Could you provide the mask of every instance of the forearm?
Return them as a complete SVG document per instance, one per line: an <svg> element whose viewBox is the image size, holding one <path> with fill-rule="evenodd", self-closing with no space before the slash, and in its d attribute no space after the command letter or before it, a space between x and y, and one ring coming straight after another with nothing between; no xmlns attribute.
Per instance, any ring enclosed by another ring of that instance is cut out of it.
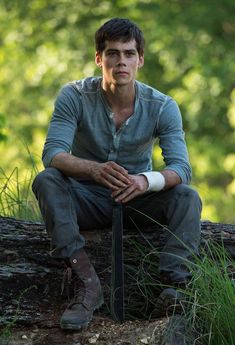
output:
<svg viewBox="0 0 235 345"><path fill-rule="evenodd" d="M51 162L50 166L58 169L68 176L80 178L80 177L91 178L92 178L92 172L99 163L92 161L79 158L65 152L61 152L54 156L54 157Z"/></svg>
<svg viewBox="0 0 235 345"><path fill-rule="evenodd" d="M169 170L165 169L167 170L161 170L160 173L164 176L165 180L165 183L164 190L166 190L175 186L182 183L181 179L178 174L174 171L173 170Z"/></svg>
<svg viewBox="0 0 235 345"><path fill-rule="evenodd" d="M125 188L133 182L129 179L128 171L116 163L112 161L101 163L84 159L79 158L65 152L61 152L54 156L51 162L50 166L58 169L68 176L80 178L87 178L105 186L112 190L116 190L120 188Z"/></svg>

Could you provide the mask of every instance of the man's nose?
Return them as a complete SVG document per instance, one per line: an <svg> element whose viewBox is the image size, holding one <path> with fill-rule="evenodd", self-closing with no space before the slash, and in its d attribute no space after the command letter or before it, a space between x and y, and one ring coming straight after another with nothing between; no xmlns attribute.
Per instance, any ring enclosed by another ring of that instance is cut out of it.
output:
<svg viewBox="0 0 235 345"><path fill-rule="evenodd" d="M117 63L117 65L126 65L125 56L125 55L121 53L119 56Z"/></svg>

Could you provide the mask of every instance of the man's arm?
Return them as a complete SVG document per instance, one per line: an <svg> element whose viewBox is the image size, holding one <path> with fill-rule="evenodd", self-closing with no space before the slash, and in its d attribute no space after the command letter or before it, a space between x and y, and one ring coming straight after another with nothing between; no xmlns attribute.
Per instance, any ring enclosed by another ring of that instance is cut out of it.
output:
<svg viewBox="0 0 235 345"><path fill-rule="evenodd" d="M51 162L50 166L58 169L68 176L75 177L80 178L78 177L86 178L90 179L107 187L114 191L120 188L127 188L132 182L128 175L128 171L114 162L110 161L105 163L100 163L93 161L82 159L74 156L66 152L61 152L54 156Z"/></svg>
<svg viewBox="0 0 235 345"><path fill-rule="evenodd" d="M162 107L160 117L156 134L159 138L159 144L162 150L162 154L166 165L165 169L157 172L144 172L136 176L130 176L133 182L131 186L124 190L118 190L113 192L112 195L118 201L123 202L127 202L137 196L142 194L148 190L151 191L159 191L163 189L166 190L175 186L181 183L189 184L191 177L191 167L189 162L186 144L184 138L184 134L182 126L182 120L179 108L173 99L168 98L168 99Z"/></svg>
<svg viewBox="0 0 235 345"><path fill-rule="evenodd" d="M165 169L167 170L161 170L160 173L164 176L165 180L165 185L164 190L166 190L175 186L181 183L181 179L178 174L174 171L173 170L169 170Z"/></svg>
<svg viewBox="0 0 235 345"><path fill-rule="evenodd" d="M162 151L162 155L166 166L161 172L166 179L166 185L173 187L178 180L179 183L188 184L190 183L192 174L191 167L189 160L188 152L185 140L185 135L183 130L182 117L178 105L173 99L169 98L162 107L157 129L156 127L156 134L159 139L159 145ZM176 174L171 174L174 172Z"/></svg>

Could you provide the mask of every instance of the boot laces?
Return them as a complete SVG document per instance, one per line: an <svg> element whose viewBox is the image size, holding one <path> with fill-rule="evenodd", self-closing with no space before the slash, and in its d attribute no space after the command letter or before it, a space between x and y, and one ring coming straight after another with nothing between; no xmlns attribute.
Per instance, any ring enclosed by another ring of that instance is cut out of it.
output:
<svg viewBox="0 0 235 345"><path fill-rule="evenodd" d="M68 267L64 270L63 275L63 276L61 284L61 295L62 295L65 289L65 286L69 285L70 287L72 280L72 269L69 267Z"/></svg>
<svg viewBox="0 0 235 345"><path fill-rule="evenodd" d="M77 280L74 284L74 296L70 303L69 302L69 307L73 306L75 304L82 304L84 301L86 293L86 290L83 282L79 279L77 279Z"/></svg>
<svg viewBox="0 0 235 345"><path fill-rule="evenodd" d="M85 288L84 284L81 280L77 275L73 276L73 272L71 267L67 267L64 271L61 286L61 293L62 295L66 287L67 290L71 290L71 286L73 283L73 290L69 292L71 292L73 296L73 298L70 297L71 301L68 306L70 306L74 304L78 304L82 303L85 297Z"/></svg>

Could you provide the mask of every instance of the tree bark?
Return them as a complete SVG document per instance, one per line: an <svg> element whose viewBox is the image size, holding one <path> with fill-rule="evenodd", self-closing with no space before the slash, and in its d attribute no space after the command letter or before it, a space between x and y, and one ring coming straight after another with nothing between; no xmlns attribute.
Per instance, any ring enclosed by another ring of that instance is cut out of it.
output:
<svg viewBox="0 0 235 345"><path fill-rule="evenodd" d="M63 273L65 266L62 260L55 260L49 255L50 245L46 232L45 227L42 223L36 223L8 218L0 217L0 323L4 325L10 322L28 324L36 323L48 326L58 324L59 316L71 296L71 288L63 288ZM108 305L111 264L111 229L91 230L82 232L86 239L86 250L100 278L105 293L105 297ZM124 229L124 252L125 262L128 267L135 267L138 262L137 258L144 255L155 248L160 250L164 243L166 230L155 227L143 230L135 229ZM201 245L211 241L222 242L233 258L235 258L235 225L229 224L221 224L204 221L202 225L202 234Z"/></svg>

